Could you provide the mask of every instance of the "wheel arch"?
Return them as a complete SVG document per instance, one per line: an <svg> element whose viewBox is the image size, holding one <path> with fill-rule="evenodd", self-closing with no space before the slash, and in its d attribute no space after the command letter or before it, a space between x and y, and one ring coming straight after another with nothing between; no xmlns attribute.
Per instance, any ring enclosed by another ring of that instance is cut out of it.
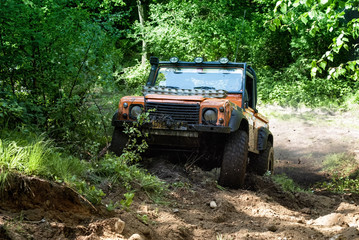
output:
<svg viewBox="0 0 359 240"><path fill-rule="evenodd" d="M258 146L257 146L259 151L265 150L267 146L267 143L268 141L272 143L272 146L274 142L273 136L269 129L264 127L261 127L258 131Z"/></svg>
<svg viewBox="0 0 359 240"><path fill-rule="evenodd" d="M231 132L234 132L238 130L244 130L248 135L249 129L249 125L247 120L244 115L242 111L235 109L233 109L231 117L229 122L229 126L231 130Z"/></svg>

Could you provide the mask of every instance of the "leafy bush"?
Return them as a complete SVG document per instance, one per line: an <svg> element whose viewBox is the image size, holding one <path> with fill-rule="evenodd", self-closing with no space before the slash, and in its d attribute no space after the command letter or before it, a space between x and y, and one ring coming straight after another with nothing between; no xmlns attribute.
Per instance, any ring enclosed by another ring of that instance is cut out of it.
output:
<svg viewBox="0 0 359 240"><path fill-rule="evenodd" d="M135 88L139 94L141 89L138 87L142 87L147 82L148 76L150 69L150 65L148 61L145 65L138 63L136 65L129 67L123 69L123 73L120 74L116 73L114 74L117 83L122 84L129 88L128 90Z"/></svg>
<svg viewBox="0 0 359 240"><path fill-rule="evenodd" d="M308 64L306 59L298 59L296 62L281 71L276 71L272 69L266 70L259 69L258 74L258 93L260 101L267 103L273 103L285 106L290 106L297 107L301 105L305 105L311 107L334 106L343 106L347 97L354 94L355 85L351 82L349 82L344 79L336 79L336 80L324 78L310 78L310 66Z"/></svg>
<svg viewBox="0 0 359 240"><path fill-rule="evenodd" d="M345 177L341 177L337 175L334 175L330 181L319 184L319 188L329 191L337 193L359 193L359 178L353 179L347 176Z"/></svg>

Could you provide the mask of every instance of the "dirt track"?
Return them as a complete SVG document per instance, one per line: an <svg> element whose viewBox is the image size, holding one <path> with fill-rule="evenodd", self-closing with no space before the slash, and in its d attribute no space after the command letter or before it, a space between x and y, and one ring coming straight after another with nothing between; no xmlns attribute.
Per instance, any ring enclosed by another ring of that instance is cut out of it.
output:
<svg viewBox="0 0 359 240"><path fill-rule="evenodd" d="M275 139L274 146L275 150L276 168L276 174L284 173L294 179L295 181L303 186L312 186L315 182L326 180L326 172L322 172L323 162L327 157L333 154L339 154L343 153L353 157L359 160L359 110L341 113L334 113L329 111L319 110L302 109L296 110L287 108L273 107L274 106L265 108L265 112L269 116L271 129Z"/></svg>
<svg viewBox="0 0 359 240"><path fill-rule="evenodd" d="M170 191L164 200L168 203L163 205L154 204L145 193L137 192L130 211L119 209L109 212L103 207L94 210L90 205L78 197L71 191L56 184L50 184L36 179L26 178L17 181L15 201L13 193L3 195L0 204L0 239L127 239L137 232L144 239L309 239L359 239L359 196L353 194L339 195L324 193L301 193L293 194L284 192L268 178L248 175L246 181L246 190L221 190L215 183L218 171L205 172L195 167L186 171L181 167L157 158L149 168L151 172L156 174L170 185ZM341 153L357 154L359 147L359 131L357 113L331 114L319 111L317 116L305 112L271 107L266 110L271 122L271 128L275 138L276 173L285 173L293 178L303 186L308 186L326 177L326 173L321 171L322 162L328 154ZM121 200L125 189L112 188L104 202ZM126 224L123 231L118 225L121 218Z"/></svg>

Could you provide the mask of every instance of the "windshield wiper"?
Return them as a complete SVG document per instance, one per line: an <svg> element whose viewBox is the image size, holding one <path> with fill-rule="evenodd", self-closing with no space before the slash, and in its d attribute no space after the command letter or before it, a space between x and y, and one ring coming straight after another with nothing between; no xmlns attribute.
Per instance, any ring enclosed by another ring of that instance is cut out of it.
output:
<svg viewBox="0 0 359 240"><path fill-rule="evenodd" d="M194 89L200 89L209 90L213 90L211 89L215 90L215 88L213 87L204 86L200 86L198 87L194 87Z"/></svg>

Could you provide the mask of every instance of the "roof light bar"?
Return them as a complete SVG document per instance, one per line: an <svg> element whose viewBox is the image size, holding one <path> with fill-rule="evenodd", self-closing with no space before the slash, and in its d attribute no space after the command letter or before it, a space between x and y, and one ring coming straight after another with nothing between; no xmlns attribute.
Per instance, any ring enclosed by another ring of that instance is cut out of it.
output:
<svg viewBox="0 0 359 240"><path fill-rule="evenodd" d="M221 64L227 64L229 62L228 58L227 58L223 57L225 58L220 58L219 61Z"/></svg>
<svg viewBox="0 0 359 240"><path fill-rule="evenodd" d="M178 57L171 57L170 59L170 63L178 63L179 61Z"/></svg>
<svg viewBox="0 0 359 240"><path fill-rule="evenodd" d="M196 57L194 60L194 62L198 64L203 62L203 58L201 57Z"/></svg>

